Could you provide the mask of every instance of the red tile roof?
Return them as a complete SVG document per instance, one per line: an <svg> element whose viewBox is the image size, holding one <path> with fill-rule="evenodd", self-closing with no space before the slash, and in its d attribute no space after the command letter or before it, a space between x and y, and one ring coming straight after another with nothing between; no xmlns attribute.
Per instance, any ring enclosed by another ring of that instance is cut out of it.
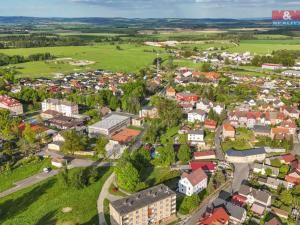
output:
<svg viewBox="0 0 300 225"><path fill-rule="evenodd" d="M285 163L289 163L295 161L296 159L296 157L294 155L290 154L285 154L287 155L282 155L281 157L282 161L283 159Z"/></svg>
<svg viewBox="0 0 300 225"><path fill-rule="evenodd" d="M207 161L191 161L190 164L191 168L193 171L198 169L200 168L204 170L205 171L211 171L211 172L216 170L217 165L215 163Z"/></svg>
<svg viewBox="0 0 300 225"><path fill-rule="evenodd" d="M227 131L235 131L234 127L229 124L230 123L225 123L223 126L224 130Z"/></svg>
<svg viewBox="0 0 300 225"><path fill-rule="evenodd" d="M9 107L17 106L21 104L18 100L12 98L6 95L1 95L0 98L0 103L1 103Z"/></svg>
<svg viewBox="0 0 300 225"><path fill-rule="evenodd" d="M193 155L194 157L209 156L215 156L215 151L213 150L209 150L207 151L202 151L194 152Z"/></svg>
<svg viewBox="0 0 300 225"><path fill-rule="evenodd" d="M223 207L218 208L214 209L213 213L201 219L200 218L199 225L220 225L227 224L229 220L229 216L226 211L225 211Z"/></svg>
<svg viewBox="0 0 300 225"><path fill-rule="evenodd" d="M195 186L205 179L207 179L208 178L204 171L200 168L196 170L189 174L188 173L184 173L182 174L182 178L187 178L192 185Z"/></svg>

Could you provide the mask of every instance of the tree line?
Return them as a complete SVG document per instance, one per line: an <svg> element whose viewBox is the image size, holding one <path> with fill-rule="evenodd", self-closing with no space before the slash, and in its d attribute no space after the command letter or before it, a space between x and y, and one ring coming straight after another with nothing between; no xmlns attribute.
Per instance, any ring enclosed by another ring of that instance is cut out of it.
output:
<svg viewBox="0 0 300 225"><path fill-rule="evenodd" d="M0 66L5 66L11 64L26 63L24 62L39 61L50 60L55 58L55 56L54 56L49 53L42 53L32 54L27 57L26 57L19 55L14 55L10 56L2 53L0 53Z"/></svg>

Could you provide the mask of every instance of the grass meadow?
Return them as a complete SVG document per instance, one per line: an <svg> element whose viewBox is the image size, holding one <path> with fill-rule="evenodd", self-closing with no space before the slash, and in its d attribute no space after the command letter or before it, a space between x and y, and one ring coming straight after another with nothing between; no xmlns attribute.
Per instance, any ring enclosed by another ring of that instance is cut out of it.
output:
<svg viewBox="0 0 300 225"><path fill-rule="evenodd" d="M15 193L4 198L0 199L0 225L14 225L18 224L27 225L51 225L55 224L60 225L73 225L78 224L85 225L98 224L98 216L96 203L102 187L105 181L110 175L113 169L103 168L99 168L99 173L101 174L101 178L95 183L80 190L74 188L66 187L55 177L49 179L31 187ZM66 213L62 212L62 208L70 207L72 211Z"/></svg>

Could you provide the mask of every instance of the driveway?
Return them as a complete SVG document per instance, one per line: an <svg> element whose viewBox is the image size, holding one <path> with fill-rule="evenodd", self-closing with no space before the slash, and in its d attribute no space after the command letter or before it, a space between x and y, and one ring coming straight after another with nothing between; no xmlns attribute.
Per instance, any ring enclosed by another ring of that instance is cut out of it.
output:
<svg viewBox="0 0 300 225"><path fill-rule="evenodd" d="M49 178L58 174L59 170L53 170L48 173L43 173L45 172L40 173L15 183L16 186L5 191L0 193L0 198L16 192L23 189L31 186Z"/></svg>
<svg viewBox="0 0 300 225"><path fill-rule="evenodd" d="M244 163L239 163L241 164L235 163L234 166L233 182L232 183L231 192L233 193L239 190L240 187L243 181L248 179L250 168L250 164Z"/></svg>

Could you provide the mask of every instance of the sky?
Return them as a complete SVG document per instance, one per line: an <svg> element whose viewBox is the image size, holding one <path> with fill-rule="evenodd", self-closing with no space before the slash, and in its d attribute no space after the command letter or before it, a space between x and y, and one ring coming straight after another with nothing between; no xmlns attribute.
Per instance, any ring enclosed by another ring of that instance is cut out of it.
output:
<svg viewBox="0 0 300 225"><path fill-rule="evenodd" d="M284 9L300 10L300 0L1 0L0 9L0 16L24 16L47 17L115 17L138 18L252 18L271 17L271 11L275 9L286 10Z"/></svg>

